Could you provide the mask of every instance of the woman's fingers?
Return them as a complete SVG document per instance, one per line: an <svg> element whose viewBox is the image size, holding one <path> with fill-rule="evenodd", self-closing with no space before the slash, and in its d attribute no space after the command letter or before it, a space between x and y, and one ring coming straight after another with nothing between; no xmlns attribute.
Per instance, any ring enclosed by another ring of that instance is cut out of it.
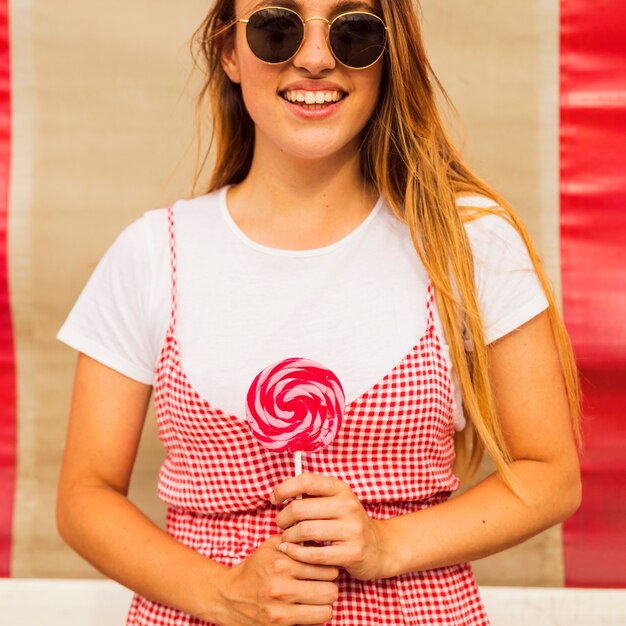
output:
<svg viewBox="0 0 626 626"><path fill-rule="evenodd" d="M346 507L346 501L339 497L313 497L293 500L282 510L276 515L276 523L281 529L286 529L299 522L305 520L310 520L335 519L341 517L343 511Z"/></svg>
<svg viewBox="0 0 626 626"><path fill-rule="evenodd" d="M309 626L326 623L332 619L332 604L337 600L339 593L337 584L333 582L339 573L337 567L325 567L301 563L278 551L280 536L272 536L239 564L227 571L217 584L220 592L220 599L215 610L220 619L218 623L231 624L276 624Z"/></svg>
<svg viewBox="0 0 626 626"><path fill-rule="evenodd" d="M332 618L333 610L331 605L322 605L286 604L277 602L266 606L265 605L262 609L251 614L238 614L233 621L225 622L232 625L271 624L290 626L296 625L301 626L323 626L329 622Z"/></svg>
<svg viewBox="0 0 626 626"><path fill-rule="evenodd" d="M325 565L345 568L352 576L361 580L367 580L378 577L381 570L380 564L384 538L381 522L371 518L350 486L339 479L313 474L303 474L288 480L276 487L270 500L278 505L286 499L306 494L312 497L292 500L276 515L276 523L283 531L279 548L285 554L295 560L313 565ZM321 545L310 546L314 542Z"/></svg>
<svg viewBox="0 0 626 626"><path fill-rule="evenodd" d="M286 529L282 535L282 542L297 543L302 543L311 541L320 542L324 542L328 541L337 542L347 541L352 537L353 533L349 524L344 524L335 520L316 520L309 519L295 524Z"/></svg>
<svg viewBox="0 0 626 626"><path fill-rule="evenodd" d="M332 566L319 566L302 563L298 561L294 561L293 577L299 580L309 580L326 581L330 582L336 580L339 575L339 568Z"/></svg>
<svg viewBox="0 0 626 626"><path fill-rule="evenodd" d="M305 473L289 479L277 486L269 498L273 504L280 504L290 498L296 498L301 495L318 496L327 496L331 497L350 489L347 485L338 479L332 477L309 473Z"/></svg>
<svg viewBox="0 0 626 626"><path fill-rule="evenodd" d="M319 606L293 605L289 607L289 615L286 621L282 622L276 621L269 622L274 623L297 624L299 626L323 626L331 621L333 613L331 605Z"/></svg>
<svg viewBox="0 0 626 626"><path fill-rule="evenodd" d="M304 563L288 557L279 547L282 543L281 535L275 535L268 540L265 545L272 548L277 556L274 560L272 571L272 575L283 576L298 580L317 581L335 581L339 575L339 568L335 566L317 565L310 563Z"/></svg>
<svg viewBox="0 0 626 626"><path fill-rule="evenodd" d="M298 544L284 542L281 546L281 551L292 559L312 565L330 565L330 566L347 561L346 548L344 545L318 546L309 547Z"/></svg>
<svg viewBox="0 0 626 626"><path fill-rule="evenodd" d="M305 580L299 580L296 582L290 580L290 584L284 584L284 588L280 588L276 589L276 599L290 604L323 605L329 605L335 602L338 598L338 588L336 583Z"/></svg>

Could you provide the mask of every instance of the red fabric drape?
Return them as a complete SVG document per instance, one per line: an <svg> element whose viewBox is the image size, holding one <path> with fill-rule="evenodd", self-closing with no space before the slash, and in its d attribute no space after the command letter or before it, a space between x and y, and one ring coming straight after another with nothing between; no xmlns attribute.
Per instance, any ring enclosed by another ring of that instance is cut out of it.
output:
<svg viewBox="0 0 626 626"><path fill-rule="evenodd" d="M11 540L15 478L16 436L15 365L8 281L8 252L7 237L8 191L10 167L11 122L10 48L8 22L8 0L0 0L0 577L8 577L10 572Z"/></svg>
<svg viewBox="0 0 626 626"><path fill-rule="evenodd" d="M626 3L622 0L591 2L587 0L561 0L561 251L565 319L573 341L583 381L586 448L582 460L583 482L583 503L578 513L564 525L566 584L570 586L626 587L626 123Z"/></svg>

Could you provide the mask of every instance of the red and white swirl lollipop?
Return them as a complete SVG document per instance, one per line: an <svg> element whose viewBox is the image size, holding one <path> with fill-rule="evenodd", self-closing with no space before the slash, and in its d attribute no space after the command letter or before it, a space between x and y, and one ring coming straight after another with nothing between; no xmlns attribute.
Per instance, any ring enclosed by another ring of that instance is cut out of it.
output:
<svg viewBox="0 0 626 626"><path fill-rule="evenodd" d="M338 377L330 370L313 360L302 358L290 358L267 366L255 377L248 391L246 408L247 420L254 435L264 447L276 452L288 451L295 454L296 475L302 473L302 452L313 452L331 444L342 424L345 401L344 391Z"/></svg>

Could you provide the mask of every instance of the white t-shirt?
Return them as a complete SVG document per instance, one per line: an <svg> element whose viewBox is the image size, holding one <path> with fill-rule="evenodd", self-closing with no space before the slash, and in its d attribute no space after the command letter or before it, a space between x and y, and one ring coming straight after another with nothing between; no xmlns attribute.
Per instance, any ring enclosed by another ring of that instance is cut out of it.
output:
<svg viewBox="0 0 626 626"><path fill-rule="evenodd" d="M334 244L313 250L281 250L258 244L243 234L229 214L225 188L175 205L178 317L176 330L182 366L191 384L214 408L244 418L247 389L257 373L271 363L290 357L306 357L320 362L337 374L344 388L349 403L377 383L408 354L425 332L428 276L414 248L407 226L394 215L381 197L367 218L353 232ZM170 321L171 277L166 209L148 211L120 234L98 265L57 336L61 341L127 376L145 384L153 384L158 359ZM504 218L489 214L465 225L474 252L477 289L488 343L500 338L544 310L548 304L520 235ZM458 389L451 372L455 398L455 429L465 426ZM488 198L461 198L458 203L468 206L494 206ZM446 358L450 361L439 317L435 308L435 324Z"/></svg>

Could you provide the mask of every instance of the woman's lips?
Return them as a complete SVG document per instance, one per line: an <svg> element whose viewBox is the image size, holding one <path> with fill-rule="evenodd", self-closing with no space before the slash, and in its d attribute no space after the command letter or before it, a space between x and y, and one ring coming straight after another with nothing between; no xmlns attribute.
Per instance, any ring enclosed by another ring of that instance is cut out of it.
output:
<svg viewBox="0 0 626 626"><path fill-rule="evenodd" d="M332 103L326 102L318 104L307 105L303 103L293 103L287 100L283 97L279 96L281 100L292 114L302 119L313 120L318 120L325 119L336 113L348 97L346 94L340 101Z"/></svg>

